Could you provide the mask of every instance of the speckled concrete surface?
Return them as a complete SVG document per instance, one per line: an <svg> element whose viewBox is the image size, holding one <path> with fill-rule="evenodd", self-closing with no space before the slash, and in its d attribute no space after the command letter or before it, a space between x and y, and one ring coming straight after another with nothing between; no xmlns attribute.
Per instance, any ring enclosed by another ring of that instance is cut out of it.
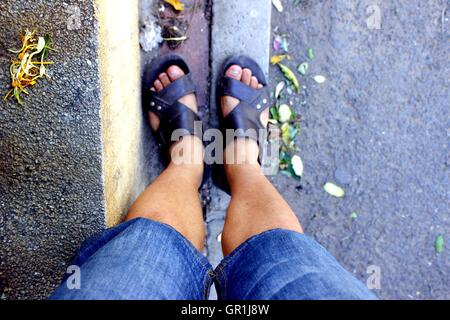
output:
<svg viewBox="0 0 450 320"><path fill-rule="evenodd" d="M46 298L61 279L68 261L83 239L104 227L104 206L102 182L102 146L100 136L100 98L97 59L97 27L91 0L66 1L43 0L27 1L1 0L0 5L0 84L2 94L6 92L10 82L8 69L11 56L5 49L19 46L18 33L26 28L35 29L40 33L50 33L59 52L50 55L55 64L48 68L53 80L49 82L44 80L32 90L30 96L26 96L24 107L11 102L0 101L0 292L2 299L19 299Z"/></svg>
<svg viewBox="0 0 450 320"><path fill-rule="evenodd" d="M369 265L379 266L381 273L381 289L374 291L383 299L413 299L450 298L450 251L447 246L441 254L435 254L434 243L436 236L443 234L447 242L450 236L448 131L449 125L449 77L450 72L448 2L436 0L430 1L320 1L302 0L300 5L294 9L290 1L285 1L285 12L273 14L272 27L280 32L289 34L291 61L286 63L293 69L306 60L306 48L313 47L316 58L311 62L308 76L299 78L302 85L306 87L300 97L293 95L286 97L302 117L301 153L305 166L304 178L300 184L284 176L274 176L273 181L298 214L307 232L329 249L345 267L364 282L369 276L366 272ZM366 12L368 6L378 3L381 15L381 29L368 29L366 20L372 11ZM332 198L321 189L326 181L340 183L347 193L344 199ZM315 83L311 76L323 74L329 79L321 85ZM271 71L273 86L282 76L274 66ZM357 212L358 218L352 222L351 212ZM447 15L442 19L443 10Z"/></svg>

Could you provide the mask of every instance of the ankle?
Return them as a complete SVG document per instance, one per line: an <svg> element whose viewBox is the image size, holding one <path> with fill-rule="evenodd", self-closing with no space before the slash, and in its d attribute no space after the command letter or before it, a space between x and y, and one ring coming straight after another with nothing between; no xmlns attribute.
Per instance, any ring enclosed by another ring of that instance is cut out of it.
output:
<svg viewBox="0 0 450 320"><path fill-rule="evenodd" d="M178 142L174 142L170 148L170 155L171 163L178 165L183 165L196 166L203 167L204 161L204 147L202 141L198 137L194 136L183 136Z"/></svg>
<svg viewBox="0 0 450 320"><path fill-rule="evenodd" d="M169 166L172 168L176 168L181 170L185 170L188 174L193 176L195 178L202 177L204 168L204 149L203 144L199 138L194 136L186 136L182 137L180 141L176 142L171 146L170 151L171 160Z"/></svg>
<svg viewBox="0 0 450 320"><path fill-rule="evenodd" d="M243 138L237 138L232 142L228 144L224 151L224 165L226 166L246 165L259 166L258 158L259 154L259 148L257 142L251 139Z"/></svg>
<svg viewBox="0 0 450 320"><path fill-rule="evenodd" d="M259 177L263 176L261 166L257 163L246 163L242 164L228 164L224 166L227 179L231 187L234 185L243 185L247 183L247 182L254 183Z"/></svg>

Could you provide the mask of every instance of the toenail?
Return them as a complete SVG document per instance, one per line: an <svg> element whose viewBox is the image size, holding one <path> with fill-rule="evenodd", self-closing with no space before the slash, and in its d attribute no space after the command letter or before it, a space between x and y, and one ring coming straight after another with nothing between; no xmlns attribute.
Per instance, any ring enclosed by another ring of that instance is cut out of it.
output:
<svg viewBox="0 0 450 320"><path fill-rule="evenodd" d="M231 72L232 75L236 75L236 76L240 74L240 71L237 69L232 69Z"/></svg>

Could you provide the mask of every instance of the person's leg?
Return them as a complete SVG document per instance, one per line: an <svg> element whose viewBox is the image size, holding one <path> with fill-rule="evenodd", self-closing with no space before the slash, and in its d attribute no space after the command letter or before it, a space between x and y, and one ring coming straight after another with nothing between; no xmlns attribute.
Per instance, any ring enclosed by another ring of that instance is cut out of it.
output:
<svg viewBox="0 0 450 320"><path fill-rule="evenodd" d="M239 139L225 149L225 169L232 196L228 210L222 237L222 244L225 257L215 271L215 281L219 297L226 300L293 299L373 299L377 298L366 287L348 272L325 249L312 239L303 234L302 228L296 216L282 197L261 172L257 159L259 150L255 141ZM259 88L258 80L251 76L251 70L243 70L238 66L232 66L227 72L228 76L241 81L254 88ZM240 101L233 98L224 97L222 101L224 115L228 114ZM233 158L237 154L246 160L241 164L236 164ZM262 113L262 123L268 123L268 111Z"/></svg>
<svg viewBox="0 0 450 320"><path fill-rule="evenodd" d="M171 161L167 168L144 192L131 207L125 222L92 238L85 242L72 263L74 274L65 278L60 286L52 295L52 299L207 299L212 278L212 268L208 261L199 251L203 248L204 238L204 229L202 213L198 192L203 173L203 145L197 137L186 136L171 146ZM152 90L159 91L183 75L181 68L171 66L153 85ZM197 112L195 95L189 94L178 101ZM156 130L161 123L154 114L150 114L150 124Z"/></svg>
<svg viewBox="0 0 450 320"><path fill-rule="evenodd" d="M203 215L198 191L203 175L203 146L201 140L194 136L186 136L180 141L172 145L170 151L173 156L169 165L159 177L142 193L129 210L126 220L142 217L170 225L193 243L195 247L201 251L203 249L205 237ZM185 74L178 66L172 66L156 80L151 90L161 91L173 81L177 80ZM183 103L197 113L197 103L194 93L179 99ZM152 129L157 130L159 126L159 119L154 113L149 114Z"/></svg>
<svg viewBox="0 0 450 320"><path fill-rule="evenodd" d="M229 144L225 151L225 170L228 182L231 188L231 201L227 211L226 220L222 236L222 248L225 256L246 240L253 236L268 230L279 228L302 232L302 228L297 218L289 206L279 193L262 173L258 160L259 148L256 141L248 139L236 139L236 141ZM257 79L252 76L251 70L235 65L229 68L226 75L231 78L241 81L255 89L260 87ZM222 97L222 104L223 116L227 115L238 105L239 101L232 97ZM267 126L269 109L262 114L262 122ZM242 160L237 164L236 157Z"/></svg>

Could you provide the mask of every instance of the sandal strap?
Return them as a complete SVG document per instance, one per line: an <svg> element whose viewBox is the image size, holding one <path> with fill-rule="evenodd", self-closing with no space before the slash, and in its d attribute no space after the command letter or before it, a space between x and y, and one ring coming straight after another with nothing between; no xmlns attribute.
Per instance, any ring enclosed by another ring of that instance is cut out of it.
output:
<svg viewBox="0 0 450 320"><path fill-rule="evenodd" d="M240 81L224 76L221 79L219 84L223 95L227 96L231 96L241 101L247 102L249 104L253 104L258 101L263 94L264 94L265 90L261 89L254 89Z"/></svg>
<svg viewBox="0 0 450 320"><path fill-rule="evenodd" d="M195 135L201 137L201 120L198 114L185 105L177 101L181 98L196 91L194 82L189 73L169 85L159 92L147 90L149 98L147 107L148 111L154 112L160 118L160 126L156 133L159 135L161 145L168 148L174 141L178 141L182 136ZM174 132L176 136L172 139ZM200 128L196 127L200 124Z"/></svg>
<svg viewBox="0 0 450 320"><path fill-rule="evenodd" d="M159 92L155 92L151 91L151 95L155 96L160 100L168 104L172 104L181 98L196 91L196 87L194 82L190 74L187 74L173 82L169 85Z"/></svg>
<svg viewBox="0 0 450 320"><path fill-rule="evenodd" d="M233 129L235 137L255 139L260 145L261 143L260 139L266 137L261 137L260 130L266 131L268 129L261 123L260 119L261 113L269 107L269 99L266 88L255 89L237 80L225 76L220 80L219 87L221 96L231 96L241 101L239 103L222 121L222 130L225 138L227 135L226 129ZM230 142L228 138L226 141Z"/></svg>
<svg viewBox="0 0 450 320"><path fill-rule="evenodd" d="M183 104L177 101L170 107L173 111L170 112L170 118L164 118L168 120L162 124L158 132L163 146L170 146L173 142L178 141L181 137L186 136L194 135L202 139L202 123L200 117L193 111Z"/></svg>

